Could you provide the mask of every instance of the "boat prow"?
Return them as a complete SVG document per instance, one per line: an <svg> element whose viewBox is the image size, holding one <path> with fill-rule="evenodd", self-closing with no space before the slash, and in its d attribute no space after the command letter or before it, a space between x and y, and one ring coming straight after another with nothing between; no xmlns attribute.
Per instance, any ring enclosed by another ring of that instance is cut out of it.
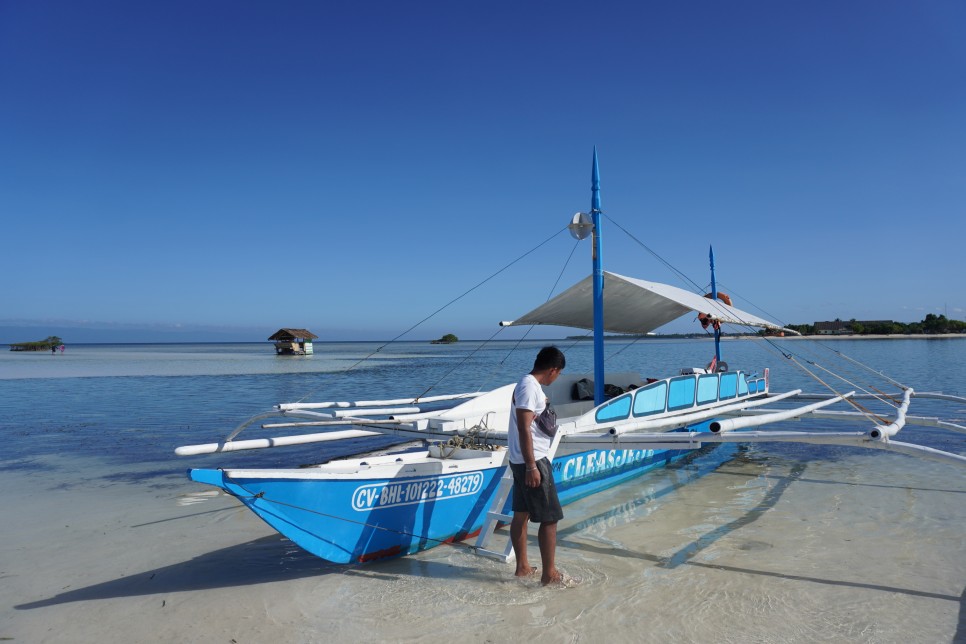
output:
<svg viewBox="0 0 966 644"><path fill-rule="evenodd" d="M465 539L479 531L504 469L505 450L484 451L453 449L442 460L424 452L340 460L316 466L293 469L191 469L188 474L192 480L217 487L236 497L265 522L308 552L334 563L356 563L411 553L443 543Z"/></svg>

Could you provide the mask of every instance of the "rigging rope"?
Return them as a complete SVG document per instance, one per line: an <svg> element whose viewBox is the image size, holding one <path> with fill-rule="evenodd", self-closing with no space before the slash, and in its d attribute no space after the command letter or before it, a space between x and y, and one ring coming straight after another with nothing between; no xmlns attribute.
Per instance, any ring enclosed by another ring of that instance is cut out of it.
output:
<svg viewBox="0 0 966 644"><path fill-rule="evenodd" d="M806 361L810 364L819 369L841 380L850 386L858 388L858 389L885 404L897 407L900 405L894 403L894 399L892 399L890 395L890 400L886 400L878 395L871 392L859 384L854 383L842 376L824 367L813 361Z"/></svg>
<svg viewBox="0 0 966 644"><path fill-rule="evenodd" d="M404 331L339 373L347 373L394 343L512 266L548 243L566 229L562 227L552 235ZM618 222L608 215L601 213L615 226L699 294L705 291L697 283L645 244ZM812 378L834 393L835 389L802 364L791 350L784 349L767 336L758 336L768 345ZM502 327L413 400L417 401L425 396L485 347L502 331ZM903 390L907 387L882 373L816 340L811 341ZM478 392L486 385L527 338L536 325L531 325L503 359L494 367L489 377L479 384ZM547 297L549 302L578 246L579 240L573 246ZM856 384L811 360L801 357L808 363L867 393L868 389ZM734 315L733 310L725 309L718 301L708 298L708 310ZM605 358L605 362L637 343L637 339ZM871 418L873 414L850 399L852 405ZM752 325L738 323L738 327L744 327L757 335L759 331ZM776 318L742 296L749 304L769 317ZM322 388L321 384L296 402L301 402ZM727 287L735 296L740 297L734 290ZM872 396L883 402L882 397ZM578 338L568 349L576 345Z"/></svg>
<svg viewBox="0 0 966 644"><path fill-rule="evenodd" d="M848 403L865 416L877 424L888 424L889 421L883 419L851 398L843 398L844 402ZM837 391L833 386L826 382L792 357L791 361L811 376L818 382L826 387L835 395L841 398L843 394Z"/></svg>
<svg viewBox="0 0 966 644"><path fill-rule="evenodd" d="M438 309L432 313L382 345L341 372L341 374L347 373L381 351L387 346L395 342L467 295L551 241L568 227L560 229L539 244L518 257ZM295 402L301 402L321 389L323 385L320 385Z"/></svg>
<svg viewBox="0 0 966 644"><path fill-rule="evenodd" d="M697 283L638 239L619 223L609 216L605 215L609 221L684 281L692 286L697 293L701 294L705 289L701 289ZM765 336L758 336L769 345L811 377L828 388L835 394L835 390L794 358L794 354L790 349L787 351L778 346L776 342ZM818 345L834 352L842 358L851 362L880 377L903 390L908 388L882 373L816 340L810 340ZM850 404L870 418L881 420L878 416L851 399L847 399ZM709 310L725 311L734 314L716 301L709 298ZM741 298L772 319L779 319L743 297ZM820 367L825 371L847 382L845 378L827 369ZM757 331L753 325L743 324L746 329L752 330L757 335ZM739 297L738 293L726 286L733 295ZM852 384L865 392L869 394L868 389ZM809 363L819 367L817 363L810 361ZM781 327L788 326L782 322Z"/></svg>
<svg viewBox="0 0 966 644"><path fill-rule="evenodd" d="M486 340L482 344L426 389L423 393L416 397L415 401L429 393L452 373L479 351L486 347L499 333L503 331L504 327L500 327L497 331ZM477 391L483 390L486 383L490 382L497 370L501 368L509 357L520 345L526 338L535 325L531 325L520 340L514 346L504 359L492 369L489 377L480 382ZM551 288L547 298L547 302L551 298L577 248L579 240L574 245L563 265L554 284ZM549 242L552 237L544 242L545 243ZM538 246L532 250L535 250L541 246ZM562 231L558 231L555 236ZM505 270L508 266L500 270Z"/></svg>

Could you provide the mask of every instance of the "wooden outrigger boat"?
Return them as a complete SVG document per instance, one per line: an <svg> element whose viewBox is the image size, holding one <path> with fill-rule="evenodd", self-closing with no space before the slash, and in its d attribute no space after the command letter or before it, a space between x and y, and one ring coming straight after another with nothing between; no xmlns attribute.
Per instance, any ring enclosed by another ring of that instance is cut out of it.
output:
<svg viewBox="0 0 966 644"><path fill-rule="evenodd" d="M594 274L506 326L546 324L594 330L594 400L573 400L573 386L584 376L564 374L545 390L561 421L553 446L553 472L561 501L565 504L627 481L710 443L793 442L848 445L887 450L966 466L965 456L893 440L906 424L927 425L965 433L966 427L934 418L913 417L907 413L913 398L935 398L966 406L966 398L917 392L901 385L893 395L852 391L827 395L805 395L800 389L773 394L767 368L760 375L728 368L720 359L720 324L730 324L778 330L779 326L729 305L715 292L712 256L712 292L707 297L674 287L603 272L600 263L600 214L598 164L594 150L591 214L574 216L570 230L578 239L593 233ZM513 383L489 391L429 397L366 401L280 404L243 422L221 442L177 448L178 455L228 452L369 437L421 440L427 446L419 451L360 456L290 469L191 469L189 478L227 491L282 534L307 551L334 563L353 563L406 554L480 534L475 547L479 552L508 560L512 555L508 542L502 552L487 546L496 525L509 521L508 498L510 487L505 447ZM696 313L715 330L715 358L709 368L686 368L679 374L645 383L637 373L604 373L603 332L645 334L679 317ZM316 433L236 441L242 430L270 417L281 417L323 429ZM823 429L800 431L762 431L755 428L795 419L870 421L867 429L837 432ZM604 382L618 386L625 392L606 400ZM856 402L861 399L882 408L873 410ZM853 405L848 411L832 411L833 406Z"/></svg>

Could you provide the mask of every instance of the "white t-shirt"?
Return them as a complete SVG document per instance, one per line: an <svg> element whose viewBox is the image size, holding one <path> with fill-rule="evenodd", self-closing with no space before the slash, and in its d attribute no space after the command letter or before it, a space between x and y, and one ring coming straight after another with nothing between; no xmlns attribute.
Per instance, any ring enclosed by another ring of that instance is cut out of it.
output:
<svg viewBox="0 0 966 644"><path fill-rule="evenodd" d="M511 404L508 431L509 462L516 464L524 464L525 460L521 450L517 422L516 412L517 408L529 410L534 412L534 421L543 412L547 405L547 396L534 376L528 374L523 377L514 390L513 397ZM536 428L536 423L531 421L530 431L535 461L548 456L551 443L551 439Z"/></svg>

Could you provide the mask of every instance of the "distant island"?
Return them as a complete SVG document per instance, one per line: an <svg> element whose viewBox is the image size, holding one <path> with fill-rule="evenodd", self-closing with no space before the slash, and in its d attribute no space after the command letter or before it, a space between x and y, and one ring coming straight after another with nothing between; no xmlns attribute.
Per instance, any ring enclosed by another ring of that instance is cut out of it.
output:
<svg viewBox="0 0 966 644"><path fill-rule="evenodd" d="M45 340L19 343L10 343L10 351L41 351L54 350L63 345L62 339L57 336L48 336Z"/></svg>
<svg viewBox="0 0 966 644"><path fill-rule="evenodd" d="M803 335L933 335L966 333L966 322L958 320L951 320L942 315L937 315L929 313L921 322L905 323L888 320L858 321L854 318L848 321L837 320L826 322L816 322L812 324L788 325L789 329L795 330Z"/></svg>
<svg viewBox="0 0 966 644"><path fill-rule="evenodd" d="M447 334L436 340L432 340L430 344L450 344L458 342L458 337L453 334Z"/></svg>
<svg viewBox="0 0 966 644"><path fill-rule="evenodd" d="M905 323L888 320L864 321L855 320L845 321L838 319L831 321L816 322L812 324L789 324L786 328L797 332L804 336L870 336L901 335L945 335L966 333L966 322L947 318L943 315L928 314L921 322ZM706 338L710 333L682 333L635 335L631 334L609 335L604 337L618 339L654 339L658 340ZM727 334L733 336L773 336L781 334L773 329L755 332ZM568 340L592 340L593 336L589 335L567 336Z"/></svg>

